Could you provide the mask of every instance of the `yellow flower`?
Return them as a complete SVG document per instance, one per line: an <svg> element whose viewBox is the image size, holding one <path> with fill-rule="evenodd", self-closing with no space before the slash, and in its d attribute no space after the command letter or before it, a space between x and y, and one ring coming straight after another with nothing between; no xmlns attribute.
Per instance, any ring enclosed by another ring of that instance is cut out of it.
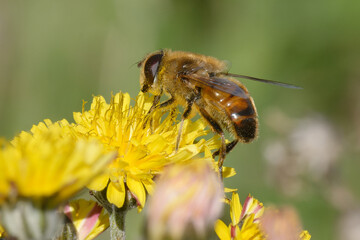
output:
<svg viewBox="0 0 360 240"><path fill-rule="evenodd" d="M175 164L165 168L163 174L157 179L156 183L155 191L149 202L147 215L148 231L150 234L150 239L165 239L169 236L173 239L184 239L184 235L187 237L192 238L196 235L204 238L209 226L211 227L220 214L222 209L222 201L224 194L222 182L212 167L211 163L211 159L202 158L198 159L194 159L190 162L186 164Z"/></svg>
<svg viewBox="0 0 360 240"><path fill-rule="evenodd" d="M104 146L96 140L80 139L75 138L70 125L65 121L54 123L46 119L45 122L33 127L31 133L23 132L10 143L4 143L0 150L0 215L2 223L6 231L11 237L15 237L20 240L25 239L50 239L57 233L64 217L59 213L57 207L91 182L94 178L105 170L108 163L115 157L115 153L104 154Z"/></svg>
<svg viewBox="0 0 360 240"><path fill-rule="evenodd" d="M71 221L76 229L78 240L90 240L95 238L109 227L109 216L102 207L93 201L82 199L79 199L72 201L65 207L64 211L67 216Z"/></svg>
<svg viewBox="0 0 360 240"><path fill-rule="evenodd" d="M96 176L103 171L105 167L115 155L111 154L104 155L103 145L95 140L78 140L69 134L72 130L66 120L52 124L50 120L45 120L45 122L33 127L31 133L23 132L12 141L11 144L5 144L0 150L0 202L6 200L12 201L14 197L18 197L31 199L33 202L42 206L54 207L63 202L80 190Z"/></svg>
<svg viewBox="0 0 360 240"><path fill-rule="evenodd" d="M260 240L265 238L259 227L259 219L263 213L264 209L262 203L255 199L249 195L246 199L243 206L240 203L239 197L237 193L233 193L232 198L230 202L230 216L232 221L228 226L220 220L217 221L215 225L215 230L218 236L222 240L230 240L234 239L239 240Z"/></svg>
<svg viewBox="0 0 360 240"><path fill-rule="evenodd" d="M301 231L301 226L298 218L296 212L295 213L291 207L280 211L277 209L268 208L264 210L263 204L249 195L242 206L240 203L239 197L237 193L233 192L232 198L230 202L230 214L232 222L228 226L220 220L217 221L215 225L215 231L221 240L290 240L310 240L311 236L307 231Z"/></svg>
<svg viewBox="0 0 360 240"><path fill-rule="evenodd" d="M134 106L130 106L130 95L119 93L112 97L109 105L102 96L94 97L89 111L75 112L74 117L76 124L75 129L78 136L94 137L100 140L109 151L117 150L118 156L108 168L107 174L98 179L88 186L91 190L101 191L107 187L107 200L120 208L124 204L127 188L131 193L132 197L137 200L137 205L139 210L143 209L146 199L146 192L152 194L154 185L153 177L161 172L164 167L173 162L184 161L191 158L208 149L212 150L219 147L219 141L212 139L206 141L202 139L196 142L196 139L207 134L210 130L204 130L206 123L201 119L194 122L186 120L184 124L183 135L178 152L175 154L175 144L179 126L175 122L176 116L170 113L167 115L160 111L156 111L150 116L147 115L154 99L140 92L137 98ZM150 117L152 120L152 128L149 127Z"/></svg>

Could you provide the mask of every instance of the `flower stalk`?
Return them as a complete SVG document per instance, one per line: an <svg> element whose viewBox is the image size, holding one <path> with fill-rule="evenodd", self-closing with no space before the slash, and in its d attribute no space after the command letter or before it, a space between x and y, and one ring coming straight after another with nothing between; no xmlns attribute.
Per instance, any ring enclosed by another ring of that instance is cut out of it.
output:
<svg viewBox="0 0 360 240"><path fill-rule="evenodd" d="M114 205L112 205L112 211L109 215L110 229L110 239L113 240L124 240L126 239L125 226L125 218L128 210L125 204L122 208L118 208Z"/></svg>
<svg viewBox="0 0 360 240"><path fill-rule="evenodd" d="M100 191L90 191L91 195L93 195L101 206L106 209L109 215L110 233L110 240L126 240L125 225L125 221L126 215L129 210L137 207L137 202L132 196L129 190L126 191L126 196L125 201L122 207L118 208L115 204L110 203L106 197L107 189Z"/></svg>

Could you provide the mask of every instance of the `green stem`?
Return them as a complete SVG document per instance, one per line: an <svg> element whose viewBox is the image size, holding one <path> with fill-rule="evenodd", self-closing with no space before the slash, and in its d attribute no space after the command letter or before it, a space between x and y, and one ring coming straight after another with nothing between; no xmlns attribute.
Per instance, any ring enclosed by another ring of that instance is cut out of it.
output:
<svg viewBox="0 0 360 240"><path fill-rule="evenodd" d="M105 190L99 192L97 191L91 191L91 194L96 198L100 205L101 205L106 209L109 214L110 232L110 239L113 240L124 240L126 239L125 228L125 218L128 210L137 207L135 199L133 199L131 194L127 189L125 200L123 205L120 209L113 204L109 203L107 199L106 194L107 189L103 189Z"/></svg>
<svg viewBox="0 0 360 240"><path fill-rule="evenodd" d="M62 231L62 233L60 237L55 239L59 240L74 240L78 239L75 227L72 222L67 219L66 218L66 222Z"/></svg>
<svg viewBox="0 0 360 240"><path fill-rule="evenodd" d="M110 239L113 240L124 240L126 239L125 228L125 217L128 210L127 207L118 208L114 205L112 205L112 211L109 218L110 226Z"/></svg>

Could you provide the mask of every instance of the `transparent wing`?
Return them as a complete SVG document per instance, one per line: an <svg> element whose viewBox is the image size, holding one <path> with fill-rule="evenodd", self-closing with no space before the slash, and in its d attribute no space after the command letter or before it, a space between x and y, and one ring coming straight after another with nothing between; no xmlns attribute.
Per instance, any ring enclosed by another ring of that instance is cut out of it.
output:
<svg viewBox="0 0 360 240"><path fill-rule="evenodd" d="M187 80L197 86L202 87L208 87L213 88L226 93L245 98L247 98L247 94L245 90L240 86L240 83L237 83L230 80L225 77L206 77L196 74L187 74L183 75L180 75L181 78Z"/></svg>
<svg viewBox="0 0 360 240"><path fill-rule="evenodd" d="M249 76L236 74L228 73L221 73L223 74L227 76L228 76L245 79L257 81L269 84L271 84L283 87L297 89L301 89L303 88L295 85L280 82L271 80L269 80L258 78L253 77Z"/></svg>

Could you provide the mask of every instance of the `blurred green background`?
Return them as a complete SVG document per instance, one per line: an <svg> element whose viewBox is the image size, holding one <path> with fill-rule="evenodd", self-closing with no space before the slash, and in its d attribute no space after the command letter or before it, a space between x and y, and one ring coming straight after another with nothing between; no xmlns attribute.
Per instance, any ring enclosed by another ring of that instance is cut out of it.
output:
<svg viewBox="0 0 360 240"><path fill-rule="evenodd" d="M322 0L305 1L269 0L248 1L242 0L159 0L61 1L39 0L27 1L1 0L0 8L0 135L9 139L22 130L29 130L31 126L46 118L56 121L65 118L72 122L72 112L81 110L82 100L91 100L92 96L101 94L109 100L111 92L124 91L136 96L139 90L139 72L135 63L148 53L161 48L196 52L230 61L232 65L231 72L286 82L302 86L303 90L288 89L244 80L257 106L260 124L259 139L253 143L239 146L228 155L225 165L235 167L238 174L225 182L227 187L237 188L243 201L249 192L266 204L291 205L296 208L305 228L309 230L314 239L360 239L353 227L360 224L359 198L360 194L359 180L360 106L360 1ZM127 223L129 239L136 239L143 217L132 210ZM227 210L223 218L229 222Z"/></svg>

